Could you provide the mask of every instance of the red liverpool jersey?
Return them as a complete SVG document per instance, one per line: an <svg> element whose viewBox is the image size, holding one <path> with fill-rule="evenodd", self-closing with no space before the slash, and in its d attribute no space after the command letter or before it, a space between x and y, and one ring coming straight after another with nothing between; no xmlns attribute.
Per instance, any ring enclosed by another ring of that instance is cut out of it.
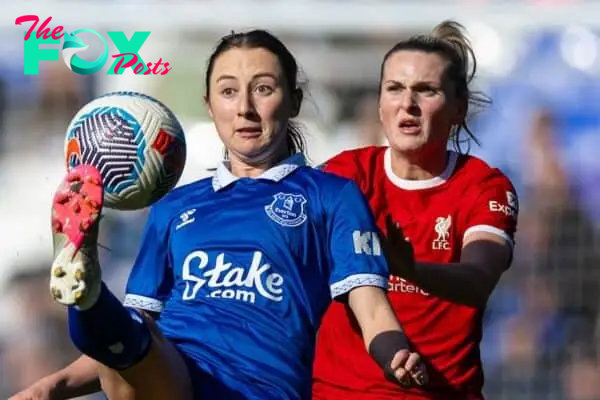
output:
<svg viewBox="0 0 600 400"><path fill-rule="evenodd" d="M404 389L384 379L382 371L366 351L356 322L347 306L339 303L332 304L322 321L317 340L313 393L316 400L391 399L482 400L483 375L479 347L482 334L482 318L484 310L450 302L434 296L407 280L391 276L389 284L389 298L410 341L429 364L430 382L425 389L417 388ZM478 158L450 152L446 169L439 177L421 181L403 180L392 173L389 149L383 147L370 147L341 153L326 163L325 170L352 179L358 183L369 202L381 230L385 233L385 217L388 213L398 222L414 247L416 261L446 264L459 261L464 238L473 232L487 232L499 235L512 245L516 226L518 203L512 183L497 169L492 168Z"/></svg>

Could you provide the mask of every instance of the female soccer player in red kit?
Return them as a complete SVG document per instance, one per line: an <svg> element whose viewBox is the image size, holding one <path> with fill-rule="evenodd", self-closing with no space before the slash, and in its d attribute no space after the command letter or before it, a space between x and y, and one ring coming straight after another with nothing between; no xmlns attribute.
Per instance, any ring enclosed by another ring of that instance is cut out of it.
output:
<svg viewBox="0 0 600 400"><path fill-rule="evenodd" d="M346 305L334 304L328 309L319 332L314 373L313 395L315 400L391 399L482 400L483 375L479 347L482 334L482 318L487 300L502 274L510 266L518 209L518 201L512 184L501 172L474 157L447 150L450 140L459 145L459 134L463 132L474 139L465 121L469 105L485 100L471 92L469 84L475 73L474 54L458 23L446 21L437 26L430 35L413 37L397 44L386 54L382 63L379 102L379 113L390 147L371 147L343 152L326 163L326 170L355 180L367 196L380 228L387 237L382 244L373 241L372 237L356 232L354 244L356 253L385 252L390 265L389 297L411 343L428 363L429 384L400 386L388 381L364 349L360 331ZM469 56L473 58L473 68L469 69Z"/></svg>

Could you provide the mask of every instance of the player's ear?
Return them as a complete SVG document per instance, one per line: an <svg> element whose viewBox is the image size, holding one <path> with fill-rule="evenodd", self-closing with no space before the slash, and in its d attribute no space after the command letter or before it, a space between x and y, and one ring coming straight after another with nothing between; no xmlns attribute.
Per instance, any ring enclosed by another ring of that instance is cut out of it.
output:
<svg viewBox="0 0 600 400"><path fill-rule="evenodd" d="M296 88L292 94L292 109L291 118L293 118L297 117L300 111L301 106L303 99L303 92L301 88Z"/></svg>
<svg viewBox="0 0 600 400"><path fill-rule="evenodd" d="M214 119L213 116L212 108L211 108L208 96L206 95L203 96L203 97L205 104L206 107L209 115L211 119Z"/></svg>

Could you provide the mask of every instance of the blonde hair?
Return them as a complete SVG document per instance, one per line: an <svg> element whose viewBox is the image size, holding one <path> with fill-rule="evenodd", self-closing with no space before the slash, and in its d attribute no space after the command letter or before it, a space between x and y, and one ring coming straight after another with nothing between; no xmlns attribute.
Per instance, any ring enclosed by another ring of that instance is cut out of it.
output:
<svg viewBox="0 0 600 400"><path fill-rule="evenodd" d="M476 74L477 64L476 57L463 25L453 20L446 20L437 25L429 35L415 35L394 45L385 55L381 65L380 80L383 76L385 64L389 57L399 51L406 50L414 50L438 54L450 63L445 74L455 85L455 94L456 98L467 102L467 114L473 114L475 108L482 109L491 103L490 98L483 93L471 89L471 84ZM450 133L450 138L459 152L462 144L466 142L469 146L471 141L480 144L470 129L466 119ZM465 131L467 138L462 139L460 134Z"/></svg>

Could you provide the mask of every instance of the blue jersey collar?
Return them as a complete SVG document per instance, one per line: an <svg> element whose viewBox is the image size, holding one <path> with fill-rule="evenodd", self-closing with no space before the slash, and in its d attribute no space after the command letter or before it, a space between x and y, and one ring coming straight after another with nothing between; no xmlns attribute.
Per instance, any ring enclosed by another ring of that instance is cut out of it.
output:
<svg viewBox="0 0 600 400"><path fill-rule="evenodd" d="M306 160L304 154L298 153L289 157L273 167L267 170L255 179L264 179L278 182L290 174L299 167L306 165ZM231 173L229 167L229 163L225 161L218 164L216 171L212 179L212 184L214 191L218 191L228 186L240 178Z"/></svg>

